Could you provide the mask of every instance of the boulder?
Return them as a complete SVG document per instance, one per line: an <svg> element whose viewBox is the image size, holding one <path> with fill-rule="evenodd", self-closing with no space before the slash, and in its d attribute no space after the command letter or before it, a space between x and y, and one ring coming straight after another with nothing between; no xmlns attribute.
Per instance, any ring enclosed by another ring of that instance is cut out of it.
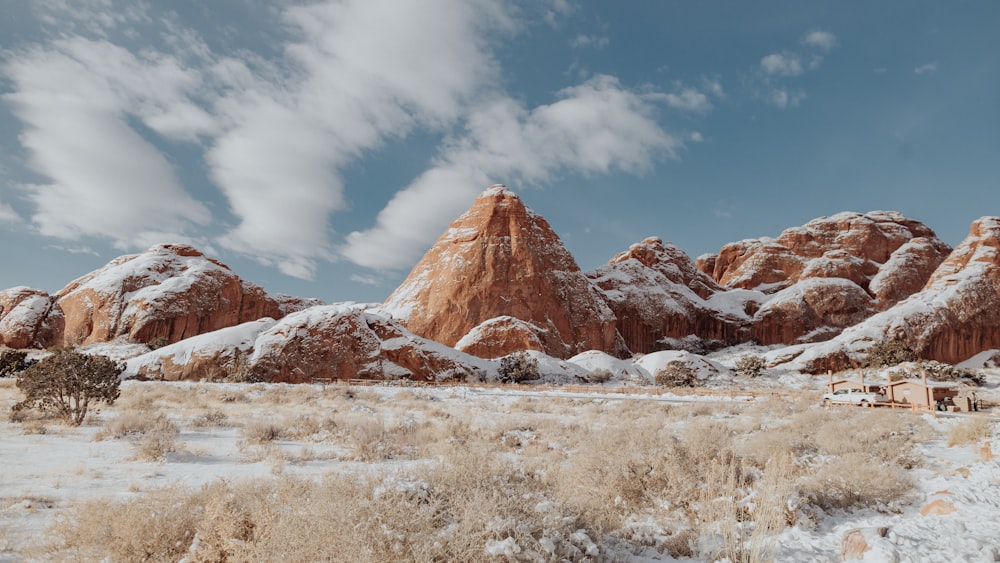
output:
<svg viewBox="0 0 1000 563"><path fill-rule="evenodd" d="M888 562L893 561L898 561L898 554L893 544L887 538L890 534L889 527L869 527L865 528L856 528L845 531L841 541L841 553L842 561L849 561L869 559ZM878 555L871 559L872 555Z"/></svg>
<svg viewBox="0 0 1000 563"><path fill-rule="evenodd" d="M544 218L527 208L518 196L501 185L494 185L478 196L470 210L453 222L385 303L384 308L413 333L453 347L477 326L496 317L512 317L539 329L536 334L545 353L562 359L584 350L595 349L616 353L624 352L615 328L614 315ZM508 345L500 342L481 349L486 355L507 354L523 344L525 324L506 323L515 330ZM491 327L498 330L505 325L495 324ZM495 330L491 338L500 336Z"/></svg>
<svg viewBox="0 0 1000 563"><path fill-rule="evenodd" d="M169 343L264 317L279 318L284 315L281 303L272 298L260 287L241 279L225 264L205 256L190 246L171 244L153 246L144 253L119 257L100 269L72 282L56 294L57 305L66 317L61 344L70 346L123 339L145 343L161 340Z"/></svg>
<svg viewBox="0 0 1000 563"><path fill-rule="evenodd" d="M12 348L46 348L57 343L63 330L64 318L53 297L40 290L20 286L0 291L0 345Z"/></svg>
<svg viewBox="0 0 1000 563"><path fill-rule="evenodd" d="M483 358L498 358L506 355L513 350L532 350L539 351L544 350L541 335L546 331L532 324L510 316L502 316L485 321L471 330L456 343L455 348L463 352Z"/></svg>

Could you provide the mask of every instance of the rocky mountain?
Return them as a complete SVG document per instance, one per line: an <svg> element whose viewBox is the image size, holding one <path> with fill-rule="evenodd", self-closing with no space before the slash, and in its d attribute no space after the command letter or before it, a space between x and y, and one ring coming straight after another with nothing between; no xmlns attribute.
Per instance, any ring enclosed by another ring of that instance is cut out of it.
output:
<svg viewBox="0 0 1000 563"><path fill-rule="evenodd" d="M414 333L451 347L461 342L464 350L489 356L503 355L524 346L535 347L552 356L566 358L590 348L619 354L624 350L616 332L614 315L544 218L527 208L518 196L501 185L495 185L483 192L468 211L452 223L385 303L385 309Z"/></svg>
<svg viewBox="0 0 1000 563"><path fill-rule="evenodd" d="M443 380L477 378L487 373L489 363L411 333L378 309L356 304L338 304L314 307L290 314L279 321L263 319L187 339L129 360L128 373L148 378L258 380L299 383L323 379L382 379Z"/></svg>
<svg viewBox="0 0 1000 563"><path fill-rule="evenodd" d="M805 350L790 362L790 366L812 372L844 369L863 358L866 349L876 342L889 339L901 340L907 344L921 357L949 363L958 363L986 350L1000 348L1000 217L984 217L972 223L969 234L937 268L930 277L923 289L885 311L843 331L836 339Z"/></svg>

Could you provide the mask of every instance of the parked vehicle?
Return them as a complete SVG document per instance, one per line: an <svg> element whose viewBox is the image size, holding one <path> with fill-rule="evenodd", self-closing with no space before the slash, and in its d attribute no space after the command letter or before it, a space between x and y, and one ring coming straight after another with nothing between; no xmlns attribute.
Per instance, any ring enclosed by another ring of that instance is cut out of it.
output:
<svg viewBox="0 0 1000 563"><path fill-rule="evenodd" d="M825 404L851 404L863 406L869 406L875 403L886 402L887 398L884 394L851 388L839 389L832 393L827 393L823 395L823 400Z"/></svg>

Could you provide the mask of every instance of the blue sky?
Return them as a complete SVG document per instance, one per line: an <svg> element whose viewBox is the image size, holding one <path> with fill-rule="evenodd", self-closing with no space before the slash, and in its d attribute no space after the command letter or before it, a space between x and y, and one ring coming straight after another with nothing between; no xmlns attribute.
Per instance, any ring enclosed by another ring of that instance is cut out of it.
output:
<svg viewBox="0 0 1000 563"><path fill-rule="evenodd" d="M979 216L1000 214L1000 4L994 0L964 1L800 2L613 2L445 0L211 1L5 0L0 21L0 288L26 284L52 292L116 256L162 242L190 242L269 290L333 301L382 301L438 236L489 183L505 183L548 219L584 269L592 269L647 235L672 241L694 257L745 237L776 236L782 229L842 211L897 210L928 225L954 246Z"/></svg>

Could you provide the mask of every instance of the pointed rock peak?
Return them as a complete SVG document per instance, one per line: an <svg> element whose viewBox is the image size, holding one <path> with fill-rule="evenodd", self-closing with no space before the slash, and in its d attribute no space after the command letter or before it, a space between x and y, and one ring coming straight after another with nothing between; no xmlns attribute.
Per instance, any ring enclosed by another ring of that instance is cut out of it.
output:
<svg viewBox="0 0 1000 563"><path fill-rule="evenodd" d="M549 354L565 358L590 347L612 351L615 345L614 318L547 221L527 208L517 196L502 186L491 186L476 199L472 207L455 221L418 263L405 281L387 300L386 308L416 334L452 346L479 324L497 317L510 316L544 329L543 348Z"/></svg>

